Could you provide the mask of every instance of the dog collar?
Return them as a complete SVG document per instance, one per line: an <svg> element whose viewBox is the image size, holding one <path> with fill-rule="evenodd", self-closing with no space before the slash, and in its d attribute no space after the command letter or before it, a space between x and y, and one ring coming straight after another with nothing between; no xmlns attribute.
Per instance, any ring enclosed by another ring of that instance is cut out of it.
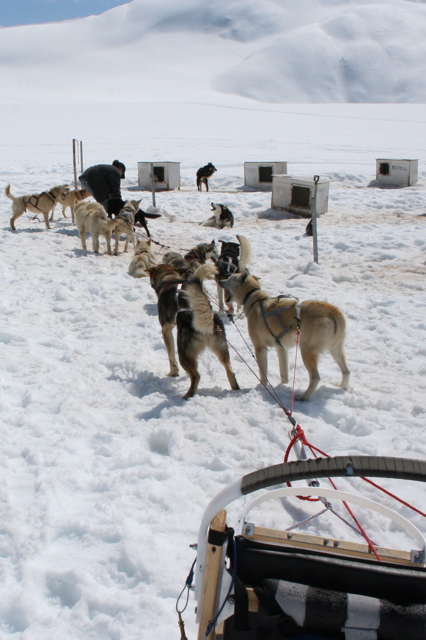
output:
<svg viewBox="0 0 426 640"><path fill-rule="evenodd" d="M260 290L260 287L257 287L248 292L244 299L242 303L242 306L244 306L248 300L251 295L255 292Z"/></svg>

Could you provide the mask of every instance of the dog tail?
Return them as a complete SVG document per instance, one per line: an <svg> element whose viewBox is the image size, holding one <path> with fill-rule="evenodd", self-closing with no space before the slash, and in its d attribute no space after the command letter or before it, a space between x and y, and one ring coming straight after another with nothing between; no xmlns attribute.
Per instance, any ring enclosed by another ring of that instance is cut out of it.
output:
<svg viewBox="0 0 426 640"><path fill-rule="evenodd" d="M212 278L216 276L219 272L217 268L214 264L207 263L200 266L195 272L194 276L202 281L207 278Z"/></svg>
<svg viewBox="0 0 426 640"><path fill-rule="evenodd" d="M14 196L10 193L10 184L8 184L5 189L5 194L9 199L14 200L15 200Z"/></svg>
<svg viewBox="0 0 426 640"><path fill-rule="evenodd" d="M252 256L251 251L251 247L250 243L247 238L241 235L236 235L237 238L240 244L240 251L239 272L243 272L244 270L251 261Z"/></svg>
<svg viewBox="0 0 426 640"><path fill-rule="evenodd" d="M211 227L216 227L216 219L214 216L201 223L200 222L200 226Z"/></svg>
<svg viewBox="0 0 426 640"><path fill-rule="evenodd" d="M190 308L193 313L192 324L194 329L198 332L205 335L212 335L214 331L214 313L211 307L201 281L199 278L193 278L185 284L185 288L182 292L188 300Z"/></svg>

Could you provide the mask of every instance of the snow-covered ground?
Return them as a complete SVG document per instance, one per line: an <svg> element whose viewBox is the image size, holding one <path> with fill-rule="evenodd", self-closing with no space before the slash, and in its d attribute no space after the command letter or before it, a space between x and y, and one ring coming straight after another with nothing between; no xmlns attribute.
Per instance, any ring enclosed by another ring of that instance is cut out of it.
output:
<svg viewBox="0 0 426 640"><path fill-rule="evenodd" d="M102 16L58 25L0 30L18 43L27 28L37 35L39 56L49 57L58 90L46 97L39 84L26 94L27 55L15 66L13 95L0 106L2 154L0 204L1 283L0 374L1 481L0 574L0 637L27 640L124 640L179 637L175 604L195 555L192 549L204 507L219 490L252 470L281 462L288 443L289 421L247 367L256 367L243 339L247 337L244 317L226 328L232 351L232 362L242 391L231 392L221 365L208 351L202 356L200 394L185 403L181 398L188 386L188 377L167 378L168 362L157 317L156 297L147 280L135 280L126 273L132 255L84 254L74 225L57 210L51 232L27 214L17 221L17 232L9 230L10 202L3 193L8 182L14 195L32 193L72 179L71 138L83 140L85 166L118 158L127 165L123 194L141 197L144 209L151 204L151 194L137 189L137 161L181 161L182 189L156 194L163 216L149 224L154 239L177 250L190 250L196 243L242 234L250 240L253 252L252 269L272 295L288 292L302 299L319 298L338 305L348 318L347 359L353 376L347 393L336 387L339 372L329 356L321 361L322 382L310 403L295 403L295 415L312 444L331 455L352 454L386 455L425 459L425 345L426 197L426 119L423 105L273 104L212 92L202 94L189 69L178 67L188 77L178 96L167 95L147 63L143 65L144 83L152 83L154 97L140 91L137 80L122 89L121 103L82 102L83 88L62 88L69 68L49 51L52 41L61 42L61 29L82 27L93 34L114 12ZM312 240L304 235L305 220L271 209L271 193L244 189L243 162L287 160L290 175L330 178L329 211L319 220L319 265L312 261ZM378 189L374 182L376 157L419 158L419 183L404 189ZM369 534L380 545L411 547L412 542L388 521L361 513ZM232 234L204 228L197 224L210 216L210 201L228 205L236 220ZM264 514L272 523L287 526L319 510L315 505L294 502L288 517L282 509ZM210 161L217 167L210 194L195 191L195 170ZM388 481L385 486L422 509L424 498L423 488ZM336 517L314 520L309 529L333 535L353 535ZM286 408L291 405L291 386L279 385L276 356L270 353L270 378ZM108 69L86 85L90 96L107 88ZM202 38L192 45L189 23L181 21L188 54L196 57ZM192 600L184 617L189 639L197 635ZM305 389L308 377L298 357L295 389ZM424 4L393 0L385 5L423 12ZM392 501L357 483L356 490L391 507ZM400 511L425 532L423 518L404 508ZM316 7L340 14L340 4L324 1ZM125 10L141 11L142 3L135 0ZM159 42L171 36L154 33Z"/></svg>

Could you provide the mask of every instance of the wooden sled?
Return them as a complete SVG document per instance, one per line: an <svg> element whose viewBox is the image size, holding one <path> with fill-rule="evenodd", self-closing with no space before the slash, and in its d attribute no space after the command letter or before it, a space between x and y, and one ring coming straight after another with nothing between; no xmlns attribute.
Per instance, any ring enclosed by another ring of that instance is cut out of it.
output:
<svg viewBox="0 0 426 640"><path fill-rule="evenodd" d="M283 484L300 480L337 477L394 478L426 482L426 462L406 459L360 456L343 456L284 463L248 474L215 497L206 509L199 529L195 575L195 597L197 604L198 640L426 640L426 589L425 540L420 531L408 520L389 508L355 494L315 486L282 488ZM414 549L406 550L375 547L376 558L370 545L290 531L283 531L257 526L248 515L255 507L268 500L279 499L285 507L288 496L325 496L354 503L389 518L415 541ZM238 499L255 493L250 502L247 498L234 532L228 525L225 508Z"/></svg>

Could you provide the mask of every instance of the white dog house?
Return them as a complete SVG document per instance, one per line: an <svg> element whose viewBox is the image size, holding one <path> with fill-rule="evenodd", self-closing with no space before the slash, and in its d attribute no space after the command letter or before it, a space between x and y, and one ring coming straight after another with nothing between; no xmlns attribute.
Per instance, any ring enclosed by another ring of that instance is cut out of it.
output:
<svg viewBox="0 0 426 640"><path fill-rule="evenodd" d="M274 175L272 187L272 196L271 207L274 209L283 209L291 213L306 217L311 217L313 213L315 184L314 179L304 178L296 178L286 175ZM317 189L316 198L316 214L320 215L328 210L329 180L319 179L316 185Z"/></svg>
<svg viewBox="0 0 426 640"><path fill-rule="evenodd" d="M404 187L416 184L418 179L418 160L400 159L376 159L376 178L380 186L387 186Z"/></svg>
<svg viewBox="0 0 426 640"><path fill-rule="evenodd" d="M273 174L287 174L287 162L244 162L244 185L250 187L262 190L268 190L272 189Z"/></svg>
<svg viewBox="0 0 426 640"><path fill-rule="evenodd" d="M156 190L165 190L180 189L180 162L138 162L138 185L143 189L152 190L151 165L153 169Z"/></svg>

